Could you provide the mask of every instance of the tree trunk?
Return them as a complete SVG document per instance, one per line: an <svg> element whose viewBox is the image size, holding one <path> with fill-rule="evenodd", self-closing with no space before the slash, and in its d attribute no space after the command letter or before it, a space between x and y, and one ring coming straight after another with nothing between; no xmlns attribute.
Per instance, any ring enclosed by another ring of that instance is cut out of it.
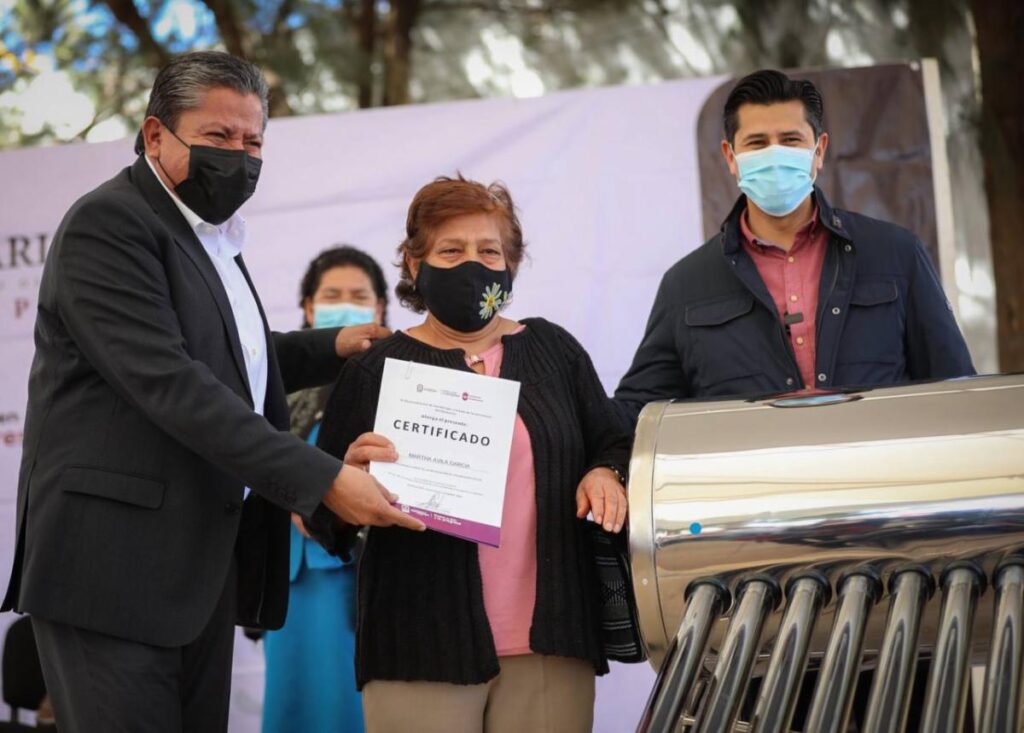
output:
<svg viewBox="0 0 1024 733"><path fill-rule="evenodd" d="M421 0L391 0L388 27L388 36L385 48L386 76L383 104L387 106L407 103L409 99L410 66L412 47L412 32L421 8Z"/></svg>
<svg viewBox="0 0 1024 733"><path fill-rule="evenodd" d="M249 57L247 40L245 29L240 21L232 0L204 0L204 4L212 11L219 33L227 51L234 56L245 59Z"/></svg>
<svg viewBox="0 0 1024 733"><path fill-rule="evenodd" d="M1021 239L1024 234L1024 96L1020 91L1024 78L1024 57L1020 52L1020 43L1024 35L1024 4L1018 0L972 0L971 8L975 24L981 71L981 145L984 158L985 185L987 194L996 289L996 304L1001 372L1024 370L1024 244Z"/></svg>
<svg viewBox="0 0 1024 733"><path fill-rule="evenodd" d="M358 88L358 107L363 108L373 107L374 87L373 61L375 56L377 36L377 13L375 0L361 0L357 25L358 45L360 50L359 67L357 72Z"/></svg>

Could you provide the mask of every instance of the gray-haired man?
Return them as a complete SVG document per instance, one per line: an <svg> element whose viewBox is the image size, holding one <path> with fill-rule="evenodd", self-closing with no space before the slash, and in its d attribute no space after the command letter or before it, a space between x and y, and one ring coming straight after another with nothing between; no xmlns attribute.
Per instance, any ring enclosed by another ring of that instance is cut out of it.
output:
<svg viewBox="0 0 1024 733"><path fill-rule="evenodd" d="M223 53L196 53L173 60L156 78L133 165L74 204L55 235L41 284L18 501L17 545L12 577L3 608L31 613L57 723L63 733L107 731L219 731L226 730L234 623L272 628L282 625L287 605L289 513L333 512L351 524L423 526L389 504L390 495L367 475L289 435L285 393L333 380L344 358L385 333L373 326L271 335L243 261L244 223L236 212L256 188L266 117L267 86L257 68Z"/></svg>

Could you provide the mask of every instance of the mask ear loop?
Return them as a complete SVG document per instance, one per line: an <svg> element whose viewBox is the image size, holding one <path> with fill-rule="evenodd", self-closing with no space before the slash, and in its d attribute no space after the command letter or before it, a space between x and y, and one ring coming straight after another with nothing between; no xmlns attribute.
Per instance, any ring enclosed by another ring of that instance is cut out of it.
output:
<svg viewBox="0 0 1024 733"><path fill-rule="evenodd" d="M156 161L160 168L171 182L176 189L182 182L176 182L163 165L159 156L157 156ZM191 146L186 143L167 125L161 120L160 124L171 133L171 135L190 151L191 151Z"/></svg>
<svg viewBox="0 0 1024 733"><path fill-rule="evenodd" d="M813 185L816 181L817 173L818 172L815 164L818 152L818 146L820 142L820 133L815 140L814 147L812 150L811 169L809 173Z"/></svg>

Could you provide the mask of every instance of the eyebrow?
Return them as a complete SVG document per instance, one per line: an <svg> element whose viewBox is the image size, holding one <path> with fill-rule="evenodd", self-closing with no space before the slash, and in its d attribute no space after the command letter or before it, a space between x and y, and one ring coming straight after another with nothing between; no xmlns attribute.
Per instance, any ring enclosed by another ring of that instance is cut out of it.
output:
<svg viewBox="0 0 1024 733"><path fill-rule="evenodd" d="M741 143L748 143L763 140L768 138L770 134L759 132L749 134L741 138ZM797 129L793 129L780 132L778 136L783 138L793 136L806 137L804 131Z"/></svg>
<svg viewBox="0 0 1024 733"><path fill-rule="evenodd" d="M198 133L203 135L215 132L222 133L229 137L234 137L240 131L229 123L217 122L211 122L200 126ZM263 137L263 133L254 133L242 132L243 139L253 141L260 141Z"/></svg>
<svg viewBox="0 0 1024 733"><path fill-rule="evenodd" d="M468 240L460 237L446 237L437 241L435 246L439 246L445 243L456 244L462 246L468 246ZM498 238L487 238L474 240L476 244L491 244L501 246L501 240Z"/></svg>

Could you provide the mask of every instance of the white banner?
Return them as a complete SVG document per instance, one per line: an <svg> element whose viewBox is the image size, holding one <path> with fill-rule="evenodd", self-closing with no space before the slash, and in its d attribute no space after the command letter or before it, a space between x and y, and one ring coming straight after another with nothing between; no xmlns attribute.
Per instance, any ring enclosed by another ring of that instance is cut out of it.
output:
<svg viewBox="0 0 1024 733"><path fill-rule="evenodd" d="M695 134L699 110L721 77L657 85L568 92L530 100L492 100L416 106L271 121L266 137L265 160L258 193L243 210L251 237L244 255L274 329L286 330L299 326L298 283L309 261L322 249L341 242L357 245L379 258L392 285L396 282L395 249L404 236L406 209L417 189L439 175L461 174L480 181L504 180L521 211L528 256L516 282L511 317L543 316L568 328L590 352L606 388L613 390L637 347L660 277L670 265L702 242ZM0 154L0 431L0 591L6 586L13 550L15 496L36 295L45 248L65 211L74 200L134 161L130 141L20 150ZM600 680L595 731L617 732L634 728L654 676L647 665L634 665ZM263 665L258 647L240 636L237 642L231 731L258 731ZM391 303L391 327L403 328L417 322L419 317ZM15 617L0 616L0 628Z"/></svg>

